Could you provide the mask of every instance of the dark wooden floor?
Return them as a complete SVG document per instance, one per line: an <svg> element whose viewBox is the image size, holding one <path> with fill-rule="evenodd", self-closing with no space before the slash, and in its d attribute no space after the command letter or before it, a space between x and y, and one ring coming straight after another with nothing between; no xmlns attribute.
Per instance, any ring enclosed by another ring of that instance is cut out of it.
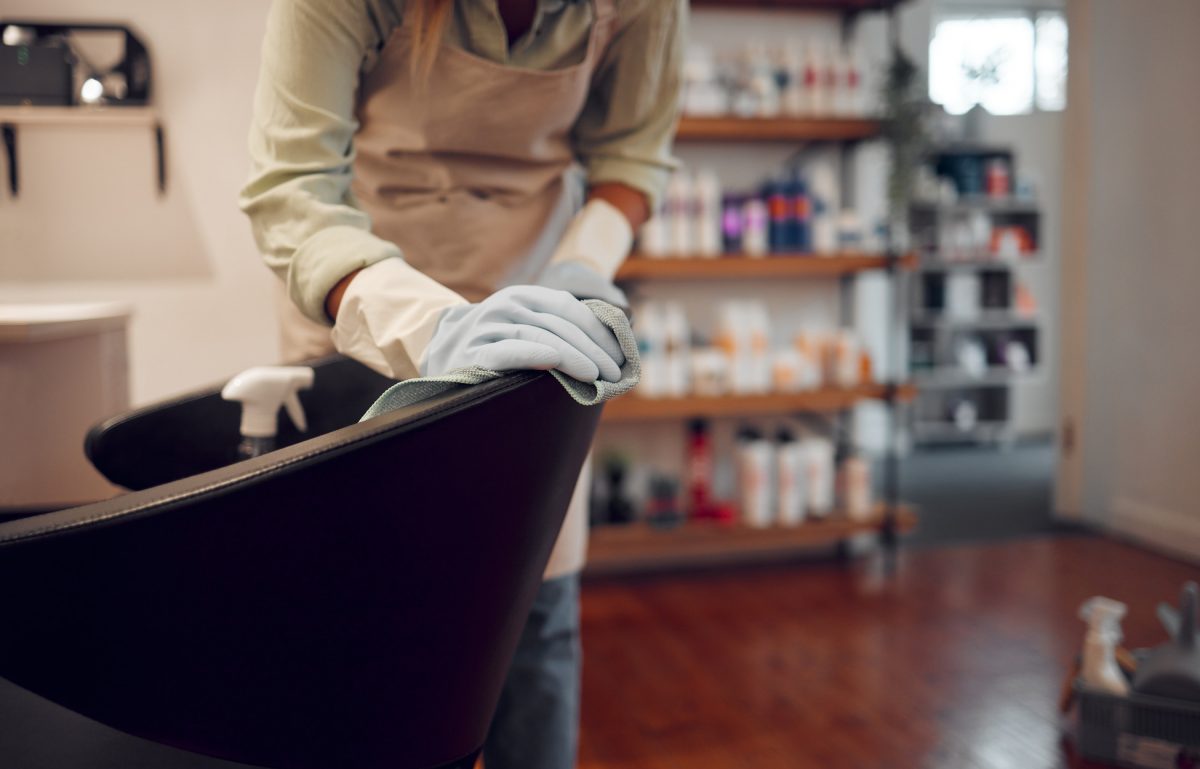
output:
<svg viewBox="0 0 1200 769"><path fill-rule="evenodd" d="M1061 747L1056 703L1065 666L1081 642L1083 626L1076 616L1081 601L1100 593L1131 604L1125 627L1128 646L1151 645L1162 639L1153 611L1157 601L1173 598L1184 580L1200 578L1200 569L1102 538L1075 536L906 552L894 579L884 578L872 564L812 564L759 570L588 583L583 597L583 633L586 657L580 769L777 769L1031 769L1084 766Z"/></svg>

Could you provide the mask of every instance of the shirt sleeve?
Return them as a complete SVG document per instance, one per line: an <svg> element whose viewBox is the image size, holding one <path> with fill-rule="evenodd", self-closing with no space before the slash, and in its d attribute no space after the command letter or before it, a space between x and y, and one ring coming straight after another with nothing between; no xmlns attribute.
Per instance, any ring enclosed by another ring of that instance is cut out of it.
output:
<svg viewBox="0 0 1200 769"><path fill-rule="evenodd" d="M309 319L329 324L324 307L327 294L345 275L401 253L395 245L372 234L369 216L355 205L351 192L355 100L361 74L371 63L394 22L396 10L384 0L274 0L268 18L249 140L252 171L238 198L241 209L249 216L255 239L267 265L286 283L291 299Z"/></svg>
<svg viewBox="0 0 1200 769"><path fill-rule="evenodd" d="M687 22L687 0L618 0L617 29L593 77L587 102L573 130L575 150L588 173L588 183L621 182L646 194L652 210L657 207L670 172L676 167L670 151L677 118Z"/></svg>

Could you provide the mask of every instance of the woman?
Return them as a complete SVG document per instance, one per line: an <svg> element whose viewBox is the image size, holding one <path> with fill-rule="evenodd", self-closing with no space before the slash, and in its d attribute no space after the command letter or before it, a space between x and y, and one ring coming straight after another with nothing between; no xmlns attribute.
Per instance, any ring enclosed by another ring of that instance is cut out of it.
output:
<svg viewBox="0 0 1200 769"><path fill-rule="evenodd" d="M254 171L240 198L266 261L286 286L285 356L295 359L336 349L396 378L437 374L472 363L495 369L556 368L581 380L618 379L623 358L613 336L578 299L593 297L624 301L610 281L665 184L679 86L685 0L276 0L269 15L250 143ZM569 767L575 760L579 694L578 581L586 541L586 472L579 485L505 686L484 752L487 769Z"/></svg>

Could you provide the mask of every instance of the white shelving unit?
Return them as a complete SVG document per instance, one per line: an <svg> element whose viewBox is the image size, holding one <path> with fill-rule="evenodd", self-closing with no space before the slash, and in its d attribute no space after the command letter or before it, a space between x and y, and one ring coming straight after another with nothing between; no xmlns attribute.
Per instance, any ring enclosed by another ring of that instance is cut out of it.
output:
<svg viewBox="0 0 1200 769"><path fill-rule="evenodd" d="M153 138L157 172L156 184L160 193L164 193L166 188L166 157L165 134L160 113L152 106L0 106L0 127L7 155L8 191L15 199L20 191L17 144L19 127L39 128L68 126L94 128L143 128L149 130Z"/></svg>
<svg viewBox="0 0 1200 769"><path fill-rule="evenodd" d="M1011 151L1001 147L963 145L932 151L929 163L941 177L953 179L961 195L954 203L913 202L909 214L914 246L919 254L910 306L909 333L911 380L921 389L913 408L912 436L917 443L1008 443L1015 437L1012 427L1014 386L1038 380L1042 348L1041 320L1021 288L1019 267L1038 263L1041 244L1041 213L1036 201L1011 197L962 194L964 185L988 186L984 170L993 162L1007 165L1008 179L1013 178L1014 159ZM1008 358L1008 349L1023 346L1029 366L1014 365Z"/></svg>

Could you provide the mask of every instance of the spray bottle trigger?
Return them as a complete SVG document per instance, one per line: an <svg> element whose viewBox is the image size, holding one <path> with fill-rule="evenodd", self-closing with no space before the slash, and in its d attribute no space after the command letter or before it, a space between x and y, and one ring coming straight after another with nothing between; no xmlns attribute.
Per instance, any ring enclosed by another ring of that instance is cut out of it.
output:
<svg viewBox="0 0 1200 769"><path fill-rule="evenodd" d="M307 423L305 414L297 392L293 390L289 392L284 401L285 408L289 416L299 431L304 433L307 429Z"/></svg>

